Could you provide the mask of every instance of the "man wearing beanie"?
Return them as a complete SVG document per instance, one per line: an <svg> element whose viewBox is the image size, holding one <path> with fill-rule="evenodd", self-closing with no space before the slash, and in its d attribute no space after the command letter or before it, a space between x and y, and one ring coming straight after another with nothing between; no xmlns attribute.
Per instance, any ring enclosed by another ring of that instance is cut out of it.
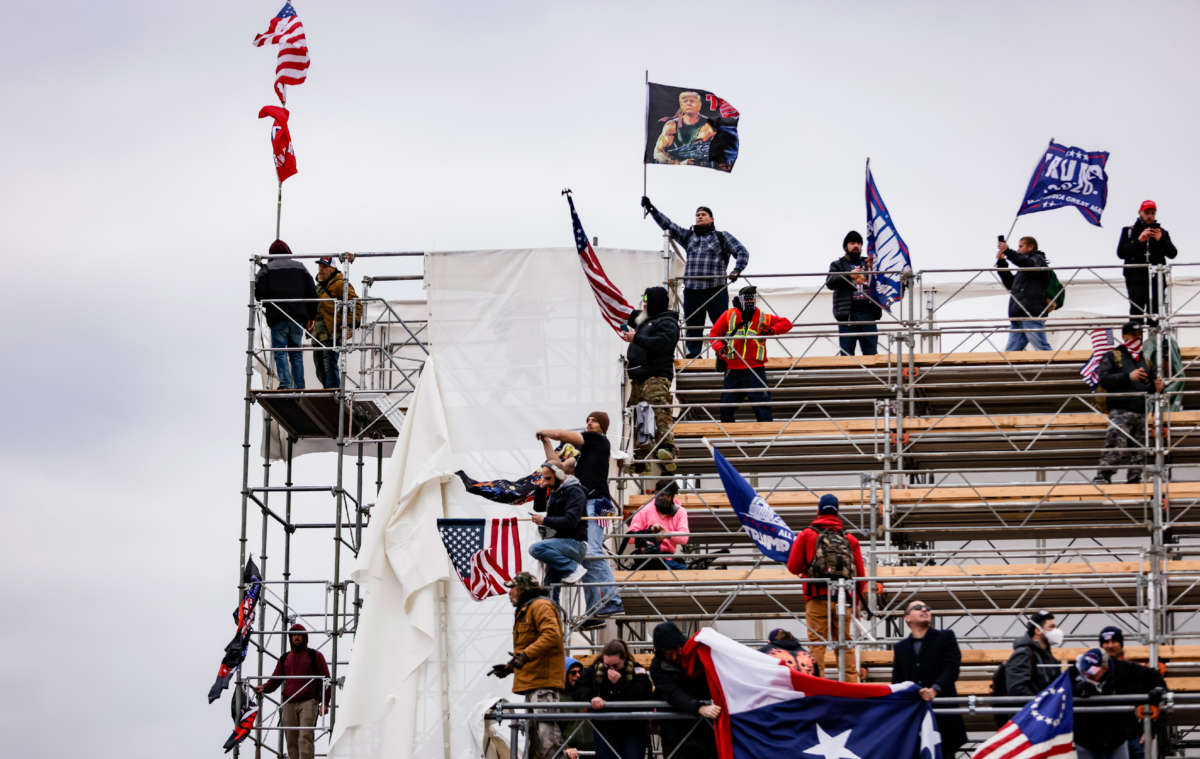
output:
<svg viewBox="0 0 1200 759"><path fill-rule="evenodd" d="M670 237L686 249L684 278L683 307L687 329L686 352L688 359L700 356L703 345L702 337L706 313L710 322L715 322L730 305L726 282L736 281L748 264L748 250L729 232L717 231L711 209L705 206L696 208L694 227L686 229L677 225L655 208L647 196L641 198L642 207ZM736 258L733 271L727 274L730 256Z"/></svg>
<svg viewBox="0 0 1200 759"><path fill-rule="evenodd" d="M560 461L552 441L564 442L574 446L579 452L574 463L574 476L582 487L586 500L584 514L589 517L608 516L615 511L608 484L611 450L611 444L606 435L610 422L608 414L603 411L592 411L586 416L584 432L562 429L545 429L537 432L537 438L542 442L548 461ZM600 617L624 613L622 601L615 584L615 578L604 548L605 520L590 520L585 522L586 557L582 563L586 573L582 578L588 613L596 616L580 625L583 630L604 625Z"/></svg>
<svg viewBox="0 0 1200 759"><path fill-rule="evenodd" d="M1165 689L1166 685L1164 678L1157 670L1139 663L1126 661L1125 655L1123 631L1118 627L1111 625L1102 628L1098 636L1100 648L1114 663L1114 676L1113 693L1118 694L1134 694L1145 695L1158 688ZM1141 723L1135 719L1128 729L1131 735L1126 744L1130 759L1142 759L1145 754L1144 738ZM1160 721L1155 727L1154 733L1159 742L1159 756L1165 755L1166 725Z"/></svg>
<svg viewBox="0 0 1200 759"><path fill-rule="evenodd" d="M582 563L587 553L587 524L583 519L586 509L586 495L576 475L567 475L557 460L546 460L540 470L539 486L534 496L534 512L531 517L543 539L529 546L529 554L545 566L545 581L549 584L558 583L575 584L584 577L586 570ZM558 587L553 590L553 599L558 600Z"/></svg>
<svg viewBox="0 0 1200 759"><path fill-rule="evenodd" d="M678 710L703 717L707 720L717 719L722 709L717 705L700 703L711 699L704 668L698 657L692 655L685 671L682 649L687 639L673 622L663 622L655 627L652 634L655 654L651 664L650 675L655 687L655 700L665 700ZM713 728L707 721L697 725L689 721L677 720L663 720L660 726L664 756L683 757L690 759L716 759L717 755Z"/></svg>
<svg viewBox="0 0 1200 759"><path fill-rule="evenodd" d="M1123 272L1130 304L1129 313L1140 322L1148 314L1157 314L1159 310L1159 283L1154 273L1148 269L1148 265L1161 265L1177 256L1177 250L1171 240L1168 232L1160 226L1156 219L1157 207L1153 199L1141 202L1137 219L1132 225L1122 228L1116 255L1126 263Z"/></svg>
<svg viewBox="0 0 1200 759"><path fill-rule="evenodd" d="M856 231L852 230L845 237L842 244L844 254L830 264L826 286L833 291L833 316L838 323L840 355L853 355L856 343L862 355L876 355L878 351L878 335L875 323L882 315L882 308L871 297L868 287L868 277L864 272L871 268L871 261L862 256L863 237Z"/></svg>
<svg viewBox="0 0 1200 759"><path fill-rule="evenodd" d="M805 578L831 581L804 583L806 623L812 656L828 677L838 678L838 667L825 665L825 653L829 642L838 639L840 629L848 642L852 637L851 619L855 616L855 602L866 598L866 581L858 581L847 597L845 615L839 619L836 613L830 614L831 605L836 607L836 595L830 597L829 590L840 579L851 580L865 575L860 545L856 537L847 534L839 515L839 501L832 493L825 493L819 500L818 515L809 526L797 535L789 553L787 568L792 573ZM850 663L845 672L845 681L858 683L858 673ZM848 655L847 662L853 662Z"/></svg>
<svg viewBox="0 0 1200 759"><path fill-rule="evenodd" d="M1045 318L1051 302L1046 293L1050 273L1044 269L1048 264L1046 256L1039 248L1035 238L1027 236L1020 238L1017 251L1012 251L1002 239L997 245L996 269L1003 285L1010 293L1008 308L1011 329L1004 351L1021 351L1029 344L1036 350L1051 350L1045 334ZM1015 274L1008 269L1009 260L1018 268ZM1040 271L1025 271L1030 268L1044 268Z"/></svg>
<svg viewBox="0 0 1200 759"><path fill-rule="evenodd" d="M255 285L255 298L260 301L294 301L282 303L266 303L264 310L270 333L279 389L304 389L303 354L298 350L285 350L301 348L304 331L311 330L317 313L317 295L314 282L301 262L290 258L270 258L257 275ZM275 240L269 248L269 256L291 256L291 250L283 240Z"/></svg>
<svg viewBox="0 0 1200 759"><path fill-rule="evenodd" d="M792 328L792 321L777 315L763 313L757 306L756 287L745 286L734 300L734 307L721 315L710 331L714 353L727 364L721 399L720 417L722 422L735 422L736 407L732 405L746 398L752 405L756 421L768 422L773 420L772 408L765 404L771 401L765 366L767 353L765 336L784 334Z"/></svg>
<svg viewBox="0 0 1200 759"><path fill-rule="evenodd" d="M674 472L676 451L672 431L674 420L670 406L672 402L671 383L674 377L674 354L679 338L679 318L677 312L669 309L669 298L665 287L647 287L643 295L641 309L633 311L620 335L629 345L627 351L627 370L630 382L630 394L626 406L635 407L644 401L652 406L655 425L654 439L649 445L642 443L635 446L635 458L641 460L654 457L664 462L663 467Z"/></svg>

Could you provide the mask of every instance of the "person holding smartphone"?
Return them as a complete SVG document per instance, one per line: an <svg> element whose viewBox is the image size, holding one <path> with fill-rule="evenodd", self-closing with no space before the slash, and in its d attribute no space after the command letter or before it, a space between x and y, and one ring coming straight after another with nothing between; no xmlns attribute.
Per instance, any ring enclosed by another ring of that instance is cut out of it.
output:
<svg viewBox="0 0 1200 759"><path fill-rule="evenodd" d="M1157 207L1153 200L1144 200L1140 206L1137 220L1131 225L1122 228L1117 251L1118 257L1126 263L1123 272L1130 305L1129 313L1137 321L1147 320L1151 324L1155 323L1154 317L1159 311L1159 287L1157 279L1149 269L1148 265L1163 265L1169 259L1174 259L1178 253L1167 231L1160 226L1156 219Z"/></svg>
<svg viewBox="0 0 1200 759"><path fill-rule="evenodd" d="M1045 332L1045 317L1048 310L1047 287L1049 276L1047 258L1039 248L1035 237L1021 237L1016 251L1011 250L1002 237L998 240L996 262L997 273L1006 289L1010 291L1008 310L1011 328L1005 351L1020 351L1030 344L1034 350L1051 351ZM1009 261L1017 267L1015 274L1008 269Z"/></svg>

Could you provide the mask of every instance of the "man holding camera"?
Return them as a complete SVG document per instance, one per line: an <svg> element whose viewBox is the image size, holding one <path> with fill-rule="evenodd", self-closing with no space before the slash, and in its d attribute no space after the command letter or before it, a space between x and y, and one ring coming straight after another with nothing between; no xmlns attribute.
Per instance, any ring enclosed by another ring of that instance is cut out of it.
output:
<svg viewBox="0 0 1200 759"><path fill-rule="evenodd" d="M1130 315L1140 322L1148 314L1157 314L1159 309L1159 285L1157 279L1147 265L1161 265L1177 256L1177 251L1167 230L1163 229L1156 220L1157 207L1153 200L1144 200L1139 209L1138 218L1133 225L1122 228L1117 251L1117 256L1125 262L1124 275L1130 306Z"/></svg>

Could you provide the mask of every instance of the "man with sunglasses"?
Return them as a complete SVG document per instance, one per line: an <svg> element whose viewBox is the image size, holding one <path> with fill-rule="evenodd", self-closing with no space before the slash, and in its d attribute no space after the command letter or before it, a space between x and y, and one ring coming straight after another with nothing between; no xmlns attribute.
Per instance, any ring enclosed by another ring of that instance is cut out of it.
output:
<svg viewBox="0 0 1200 759"><path fill-rule="evenodd" d="M893 646L893 665L891 683L911 681L921 686L920 695L924 700L932 702L939 696L950 697L957 696L956 685L962 656L953 630L940 630L932 627L932 609L922 601L912 601L906 608L904 619L911 633ZM942 741L943 756L951 757L968 740L961 715L934 714Z"/></svg>

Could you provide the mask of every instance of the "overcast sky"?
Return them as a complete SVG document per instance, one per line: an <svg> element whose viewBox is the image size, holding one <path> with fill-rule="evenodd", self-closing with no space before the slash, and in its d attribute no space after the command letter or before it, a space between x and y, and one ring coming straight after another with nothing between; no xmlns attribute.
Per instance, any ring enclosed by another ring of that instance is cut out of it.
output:
<svg viewBox="0 0 1200 759"><path fill-rule="evenodd" d="M291 89L292 133L301 173L286 183L282 235L299 252L499 248L571 245L570 224L559 189L572 186L586 230L610 247L656 248L661 238L639 211L645 68L654 82L711 89L741 110L742 154L731 176L698 168L649 167L649 193L661 209L684 223L700 202L750 248L750 272L824 270L848 228L863 229L863 166L866 156L917 268L992 264L995 235L1007 230L1033 167L1048 139L1111 153L1109 204L1100 230L1069 208L1024 218L1016 233L1035 234L1056 265L1113 263L1116 235L1145 197L1154 198L1185 262L1196 259L1196 88L1196 3L517 3L301 3L313 62L308 83ZM274 51L249 44L280 6L276 0L201 5L66 0L6 6L0 204L6 262L5 486L1 646L7 662L0 723L16 756L213 757L231 727L225 702L207 707L204 698L229 635L236 577L247 257L273 239L275 181L262 105L273 103Z"/></svg>

